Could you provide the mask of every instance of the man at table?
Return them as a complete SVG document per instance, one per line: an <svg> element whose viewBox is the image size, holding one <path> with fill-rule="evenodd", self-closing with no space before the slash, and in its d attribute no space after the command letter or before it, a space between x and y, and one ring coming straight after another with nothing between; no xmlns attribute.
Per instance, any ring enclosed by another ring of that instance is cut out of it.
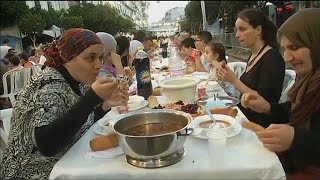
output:
<svg viewBox="0 0 320 180"><path fill-rule="evenodd" d="M212 41L212 36L210 32L206 31L202 31L198 33L197 34L195 40L195 45L197 50L201 51L201 55L199 55L196 57L195 58L195 65L196 71L204 72L208 72L209 71L209 67L208 63L205 59L203 54L204 54L205 49L206 45Z"/></svg>

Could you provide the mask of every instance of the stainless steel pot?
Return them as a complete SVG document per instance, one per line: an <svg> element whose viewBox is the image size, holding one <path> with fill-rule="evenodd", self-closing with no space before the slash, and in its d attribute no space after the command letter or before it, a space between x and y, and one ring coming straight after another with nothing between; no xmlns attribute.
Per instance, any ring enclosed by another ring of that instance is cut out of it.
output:
<svg viewBox="0 0 320 180"><path fill-rule="evenodd" d="M126 155L126 160L131 164L135 166L147 168L151 168L167 166L175 163L182 159L185 154L183 146L187 136L191 134L193 130L187 128L188 124L191 122L192 118L189 114L180 111L163 109L156 109L143 112L133 112L119 117L113 125L113 129L119 136L119 145ZM137 135L132 135L128 134L128 130L141 125L151 124L153 123L167 123L179 125L181 128L171 132L167 132L163 134L143 136Z"/></svg>

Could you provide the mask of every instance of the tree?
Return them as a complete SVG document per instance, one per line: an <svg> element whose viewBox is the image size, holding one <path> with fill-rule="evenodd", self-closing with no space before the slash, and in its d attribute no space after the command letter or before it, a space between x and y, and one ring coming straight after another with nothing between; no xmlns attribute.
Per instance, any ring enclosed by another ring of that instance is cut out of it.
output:
<svg viewBox="0 0 320 180"><path fill-rule="evenodd" d="M83 19L84 28L89 29L95 32L107 32L113 35L120 30L125 29L129 30L130 29L134 26L134 23L130 20L122 17L117 10L112 7L108 4L103 5L99 4L100 5L94 5L90 3L81 3L83 4L76 5L69 8L67 12L66 16L76 16L80 17L80 15Z"/></svg>
<svg viewBox="0 0 320 180"><path fill-rule="evenodd" d="M67 17L62 17L61 20L61 27L66 30L66 29L73 28L83 28L84 24L83 22L83 18L82 17L72 16L65 16Z"/></svg>
<svg viewBox="0 0 320 180"><path fill-rule="evenodd" d="M18 26L21 32L22 33L27 35L28 36L29 36L33 43L33 44L35 48L36 36L37 34L41 34L44 29L45 29L46 25L46 24L43 18L42 17L36 14L25 14L20 20L19 24Z"/></svg>
<svg viewBox="0 0 320 180"><path fill-rule="evenodd" d="M29 8L28 7L24 1L0 1L1 9L1 28L9 27L10 26L17 24L19 21L21 16L27 12Z"/></svg>
<svg viewBox="0 0 320 180"><path fill-rule="evenodd" d="M189 1L185 8L185 13L186 21L189 23L190 27L191 30L193 34L197 32L202 30L202 15L200 1Z"/></svg>

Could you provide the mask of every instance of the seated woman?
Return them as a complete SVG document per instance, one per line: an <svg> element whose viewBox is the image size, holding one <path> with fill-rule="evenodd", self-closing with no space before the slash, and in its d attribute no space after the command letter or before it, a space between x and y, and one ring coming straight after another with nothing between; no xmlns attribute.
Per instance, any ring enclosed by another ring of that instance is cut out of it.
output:
<svg viewBox="0 0 320 180"><path fill-rule="evenodd" d="M126 91L120 91L117 85L115 78L106 78L96 79L97 76L103 64L104 47L101 41L93 31L79 28L73 28L65 31L58 41L49 45L45 50L45 55L47 59L45 68L42 74L33 77L31 81L24 89L19 92L13 111L11 129L6 151L0 169L0 179L48 179L50 173L54 165L86 131L95 122L102 117L114 106L127 104L128 99L128 95ZM84 84L92 84L86 93L82 87Z"/></svg>
<svg viewBox="0 0 320 180"><path fill-rule="evenodd" d="M98 32L97 35L101 40L104 45L105 50L104 55L105 64L101 70L101 71L105 73L110 74L114 77L115 77L118 75L124 75L125 73L122 65L120 56L119 55L115 53L117 44L115 38L111 35L107 33L102 32Z"/></svg>
<svg viewBox="0 0 320 180"><path fill-rule="evenodd" d="M291 101L280 104L267 102L260 94L251 92L243 94L241 101L243 107L248 108L260 113L268 114L272 119L272 124L264 130L257 132L257 136L266 148L279 154L288 179L318 179L320 176L320 106L320 53L319 49L320 45L320 35L319 31L320 27L320 21L314 21L314 17L320 17L320 10L315 8L308 8L299 11L286 20L279 30L278 35L281 45L284 50L284 57L285 61L291 64L297 75L296 81L289 93Z"/></svg>
<svg viewBox="0 0 320 180"><path fill-rule="evenodd" d="M117 43L116 52L119 56L120 54L121 62L123 67L127 67L129 66L129 62L132 62L133 60L129 53L129 48L130 44L129 39L125 36L120 36L116 38L116 45Z"/></svg>
<svg viewBox="0 0 320 180"><path fill-rule="evenodd" d="M278 51L278 45L276 37L276 27L261 11L254 9L248 9L239 13L235 24L237 31L236 36L241 45L251 50L251 55L248 60L246 70L239 79L227 66L221 66L218 71L219 76L224 80L230 83L242 94L250 92L257 92L269 102L273 103L277 103L281 96L285 71L285 64L281 55ZM269 126L271 122L266 115L243 108L240 103L238 106L248 119L253 121L265 127Z"/></svg>

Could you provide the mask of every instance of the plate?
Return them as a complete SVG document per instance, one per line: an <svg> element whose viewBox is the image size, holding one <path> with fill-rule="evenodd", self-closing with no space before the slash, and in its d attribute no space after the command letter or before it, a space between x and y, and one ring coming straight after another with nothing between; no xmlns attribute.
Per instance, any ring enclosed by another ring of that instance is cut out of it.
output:
<svg viewBox="0 0 320 180"><path fill-rule="evenodd" d="M98 128L93 131L96 133L96 134L104 136L105 135L111 134L113 132L104 132L99 129L101 128Z"/></svg>
<svg viewBox="0 0 320 180"><path fill-rule="evenodd" d="M102 119L97 122L98 124L97 128L93 131L97 134L100 135L107 135L112 133L113 131L111 126L110 125L108 126L105 125L110 122L110 118L104 118Z"/></svg>
<svg viewBox="0 0 320 180"><path fill-rule="evenodd" d="M147 100L143 100L143 101L136 103L134 103L130 105L128 105L129 107L129 111L135 111L140 109L148 105L148 101Z"/></svg>
<svg viewBox="0 0 320 180"><path fill-rule="evenodd" d="M237 135L241 132L242 128L242 127L237 121L234 126L233 125L232 129L228 130L227 133L227 138L229 138ZM197 132L199 129L203 129L197 127L198 125L199 124L204 121L204 120L200 118L197 118L192 121L191 122L189 126L189 128L192 128L196 130L193 132ZM206 133L200 132L202 133L196 134L198 135L192 134L190 135L193 136L197 138L206 139L208 139L206 135L204 134Z"/></svg>
<svg viewBox="0 0 320 180"><path fill-rule="evenodd" d="M217 96L217 99L224 101L231 101L225 104L227 108L228 107L232 107L235 106L240 103L240 100L236 98L228 96Z"/></svg>

